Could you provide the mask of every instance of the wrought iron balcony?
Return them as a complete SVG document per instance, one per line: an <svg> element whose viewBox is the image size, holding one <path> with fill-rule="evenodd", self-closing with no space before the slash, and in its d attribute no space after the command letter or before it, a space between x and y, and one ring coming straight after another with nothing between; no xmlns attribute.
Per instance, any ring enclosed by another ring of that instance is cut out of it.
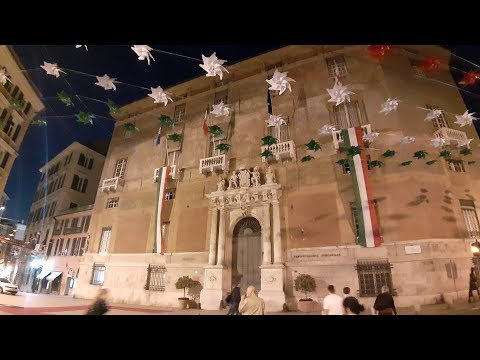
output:
<svg viewBox="0 0 480 360"><path fill-rule="evenodd" d="M101 192L113 192L117 191L118 188L124 184L124 180L122 178L118 177L113 177L115 178L106 179L102 181Z"/></svg>
<svg viewBox="0 0 480 360"><path fill-rule="evenodd" d="M452 144L452 140L455 144L456 145L459 143L464 143L466 144L468 140L467 136L465 132L445 127L441 127L441 128L434 132L434 136L439 138L443 138L445 140L445 144L448 145ZM469 144L465 145L469 148Z"/></svg>
<svg viewBox="0 0 480 360"><path fill-rule="evenodd" d="M296 161L296 154L295 143L291 140L289 141L275 144L271 145L261 146L261 154L266 150L271 151L275 160L286 159ZM263 156L261 161L266 162L268 159Z"/></svg>
<svg viewBox="0 0 480 360"><path fill-rule="evenodd" d="M176 165L170 165L170 171L169 176L173 179L177 178L176 177ZM158 182L158 178L160 174L160 169L162 168L157 168L155 169L154 170L153 181L156 182Z"/></svg>
<svg viewBox="0 0 480 360"><path fill-rule="evenodd" d="M207 158L205 158L200 160L199 172L203 174L214 173L212 172L228 171L228 164L225 154L220 155Z"/></svg>
<svg viewBox="0 0 480 360"><path fill-rule="evenodd" d="M332 132L333 141L334 149L337 151L339 149L340 145L343 141L344 140L341 134L341 130L337 130ZM365 124L367 125L362 125L361 127L363 131L364 135L371 133L371 125L369 124Z"/></svg>

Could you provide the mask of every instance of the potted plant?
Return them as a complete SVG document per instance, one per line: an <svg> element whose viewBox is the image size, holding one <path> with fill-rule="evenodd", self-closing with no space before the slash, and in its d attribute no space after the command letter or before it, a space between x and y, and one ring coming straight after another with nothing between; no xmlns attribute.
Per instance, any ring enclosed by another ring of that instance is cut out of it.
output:
<svg viewBox="0 0 480 360"><path fill-rule="evenodd" d="M186 289L192 286L193 284L193 280L188 276L183 276L179 278L175 284L176 288L179 289L183 289L184 295L183 297L178 298L179 302L180 309L186 309L189 301L189 297L186 297Z"/></svg>
<svg viewBox="0 0 480 360"><path fill-rule="evenodd" d="M314 301L310 298L308 298L308 293L314 292L316 288L316 284L315 279L311 276L307 274L300 274L295 280L295 290L304 293L305 297L300 299L298 303L298 307L301 312L312 312L314 308Z"/></svg>

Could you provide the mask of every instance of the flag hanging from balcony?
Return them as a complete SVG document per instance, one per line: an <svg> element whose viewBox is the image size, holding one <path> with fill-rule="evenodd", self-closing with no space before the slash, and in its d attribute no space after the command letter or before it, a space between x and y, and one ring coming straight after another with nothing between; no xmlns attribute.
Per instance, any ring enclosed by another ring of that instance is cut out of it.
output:
<svg viewBox="0 0 480 360"><path fill-rule="evenodd" d="M369 177L367 159L364 149L366 148L363 138L364 133L362 127L355 127L342 130L341 133L343 140L343 144L348 150L351 146L362 147L361 153L353 156L349 161L355 197L355 208L358 228L358 232L357 236L359 245L367 247L376 247L381 245L381 239L379 229L377 216Z"/></svg>
<svg viewBox="0 0 480 360"><path fill-rule="evenodd" d="M157 178L157 198L155 222L155 232L154 253L158 253L163 254L165 251L165 246L164 239L162 239L162 211L163 205L165 198L165 192L167 184L167 180L171 170L170 166L159 168L159 172Z"/></svg>

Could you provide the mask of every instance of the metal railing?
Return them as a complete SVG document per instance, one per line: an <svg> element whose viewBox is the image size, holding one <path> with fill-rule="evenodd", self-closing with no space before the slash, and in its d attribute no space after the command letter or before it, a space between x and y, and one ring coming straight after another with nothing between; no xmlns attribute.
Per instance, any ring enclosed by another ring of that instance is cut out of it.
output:
<svg viewBox="0 0 480 360"><path fill-rule="evenodd" d="M447 145L448 145L453 141L457 142L457 144L460 143L466 143L468 140L466 133L458 130L445 127L441 127L441 128L434 132L434 136L438 138L442 138L445 140ZM466 146L469 148L469 145Z"/></svg>
<svg viewBox="0 0 480 360"><path fill-rule="evenodd" d="M123 182L121 178L119 177L116 177L112 178L103 180L101 188L101 192L103 192L116 191L119 186L119 185L123 185Z"/></svg>
<svg viewBox="0 0 480 360"><path fill-rule="evenodd" d="M219 170L225 171L227 167L226 155L224 154L216 156L212 157L206 158L200 160L199 172L202 173L208 173L213 172Z"/></svg>

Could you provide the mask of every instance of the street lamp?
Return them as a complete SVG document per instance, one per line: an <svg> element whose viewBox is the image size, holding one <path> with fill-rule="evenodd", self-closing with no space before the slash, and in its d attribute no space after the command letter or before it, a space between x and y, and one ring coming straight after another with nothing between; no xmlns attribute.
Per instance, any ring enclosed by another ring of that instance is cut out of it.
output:
<svg viewBox="0 0 480 360"><path fill-rule="evenodd" d="M475 240L475 242L471 244L471 250L474 256L476 256L480 255L480 242L477 240Z"/></svg>

